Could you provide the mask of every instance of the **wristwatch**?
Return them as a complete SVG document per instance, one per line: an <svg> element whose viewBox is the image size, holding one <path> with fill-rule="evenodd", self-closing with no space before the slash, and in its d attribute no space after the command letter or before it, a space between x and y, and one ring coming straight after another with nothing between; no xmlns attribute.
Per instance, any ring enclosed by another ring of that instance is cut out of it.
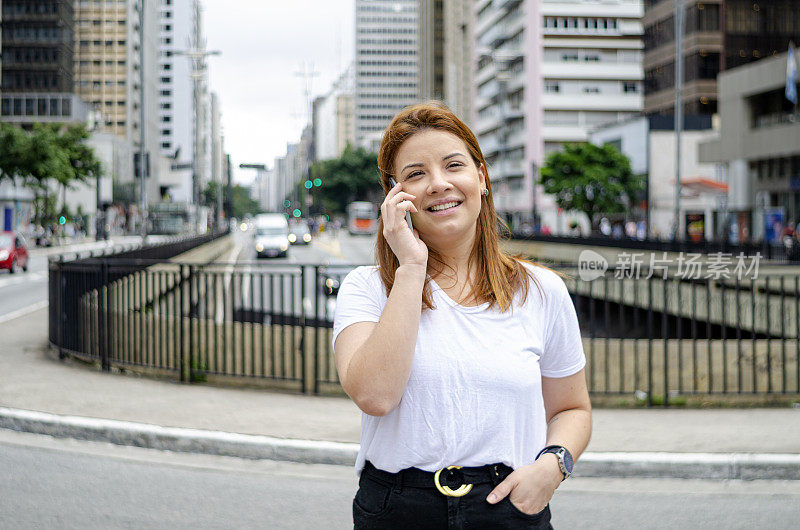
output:
<svg viewBox="0 0 800 530"><path fill-rule="evenodd" d="M548 453L552 453L556 455L563 477L562 481L572 475L574 464L573 458L569 451L565 447L558 445L551 445L546 447L537 455L536 459L537 461L541 455Z"/></svg>

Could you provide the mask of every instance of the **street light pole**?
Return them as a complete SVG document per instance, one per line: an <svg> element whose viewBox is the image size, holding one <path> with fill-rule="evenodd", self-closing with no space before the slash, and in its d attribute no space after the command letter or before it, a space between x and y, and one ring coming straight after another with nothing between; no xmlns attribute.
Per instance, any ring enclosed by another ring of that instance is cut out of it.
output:
<svg viewBox="0 0 800 530"><path fill-rule="evenodd" d="M185 56L190 59L192 68L191 75L193 82L194 126L195 130L192 163L192 202L196 208L200 206L200 189L199 158L202 151L201 147L202 139L200 106L202 98L201 83L207 71L205 64L205 58L214 55L220 55L220 51L206 51L205 46L205 40L200 37L200 7L196 2L195 7L196 11L195 26L192 37L191 49L173 51L173 55Z"/></svg>
<svg viewBox="0 0 800 530"><path fill-rule="evenodd" d="M147 176L146 149L146 136L145 87L145 69L144 65L145 49L145 30L144 32L145 18L146 0L140 0L139 25L139 83L140 91L139 106L140 114L139 131L140 135L139 142L139 166L140 188L140 207L141 229L142 244L144 244L147 236L147 193L146 180Z"/></svg>
<svg viewBox="0 0 800 530"><path fill-rule="evenodd" d="M674 107L675 151L675 204L673 241L679 240L680 224L681 167L681 137L683 126L683 108L682 99L683 65L682 40L683 26L684 0L674 0L675 40L675 100Z"/></svg>

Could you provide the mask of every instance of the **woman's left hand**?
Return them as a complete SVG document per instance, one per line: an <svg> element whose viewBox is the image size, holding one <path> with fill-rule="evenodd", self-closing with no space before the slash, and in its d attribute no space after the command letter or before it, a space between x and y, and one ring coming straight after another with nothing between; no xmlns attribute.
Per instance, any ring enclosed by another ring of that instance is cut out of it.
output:
<svg viewBox="0 0 800 530"><path fill-rule="evenodd" d="M487 498L488 503L495 504L508 495L512 504L524 513L533 515L540 512L546 507L563 478L557 462L553 455L545 454L532 464L516 469L498 485L494 489Z"/></svg>

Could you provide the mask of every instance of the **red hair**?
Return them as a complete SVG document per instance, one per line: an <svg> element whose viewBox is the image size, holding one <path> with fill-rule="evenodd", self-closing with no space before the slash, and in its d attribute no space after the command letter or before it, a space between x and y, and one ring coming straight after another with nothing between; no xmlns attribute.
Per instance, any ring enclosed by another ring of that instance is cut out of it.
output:
<svg viewBox="0 0 800 530"><path fill-rule="evenodd" d="M481 208L477 219L475 241L469 257L469 268L477 266L477 281L470 284L471 296L479 303L490 302L490 307L496 304L504 313L512 304L514 293L521 291L523 303L528 297L528 277L539 287L538 281L522 263L526 262L535 265L519 256L508 255L499 248L498 224L500 220L493 206L490 181L487 176L485 183L489 195L481 195ZM486 164L476 138L470 129L444 104L437 102L431 102L408 106L396 115L384 133L378 154L378 166L385 195L391 187L389 179L394 176L394 159L401 145L414 134L430 130L444 131L453 134L464 142L476 167ZM388 294L391 290L399 262L383 235L383 218L379 223L376 246L376 258L382 281ZM441 274L445 263L438 252L429 248L428 267ZM426 278L423 293L423 309L433 308L429 282Z"/></svg>

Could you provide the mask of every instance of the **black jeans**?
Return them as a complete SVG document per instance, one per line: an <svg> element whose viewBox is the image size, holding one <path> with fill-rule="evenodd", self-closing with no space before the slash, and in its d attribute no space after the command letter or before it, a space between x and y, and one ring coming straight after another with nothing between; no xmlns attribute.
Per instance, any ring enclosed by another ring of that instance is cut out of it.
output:
<svg viewBox="0 0 800 530"><path fill-rule="evenodd" d="M353 501L354 529L551 529L549 504L542 512L532 515L526 514L511 503L508 495L498 503L492 505L485 500L488 494L513 471L510 467L500 464L441 472L440 485L456 490L461 484L473 484L471 491L461 498L443 495L435 486L433 473L411 468L395 473L389 473L376 468L368 461L359 479L359 488Z"/></svg>

